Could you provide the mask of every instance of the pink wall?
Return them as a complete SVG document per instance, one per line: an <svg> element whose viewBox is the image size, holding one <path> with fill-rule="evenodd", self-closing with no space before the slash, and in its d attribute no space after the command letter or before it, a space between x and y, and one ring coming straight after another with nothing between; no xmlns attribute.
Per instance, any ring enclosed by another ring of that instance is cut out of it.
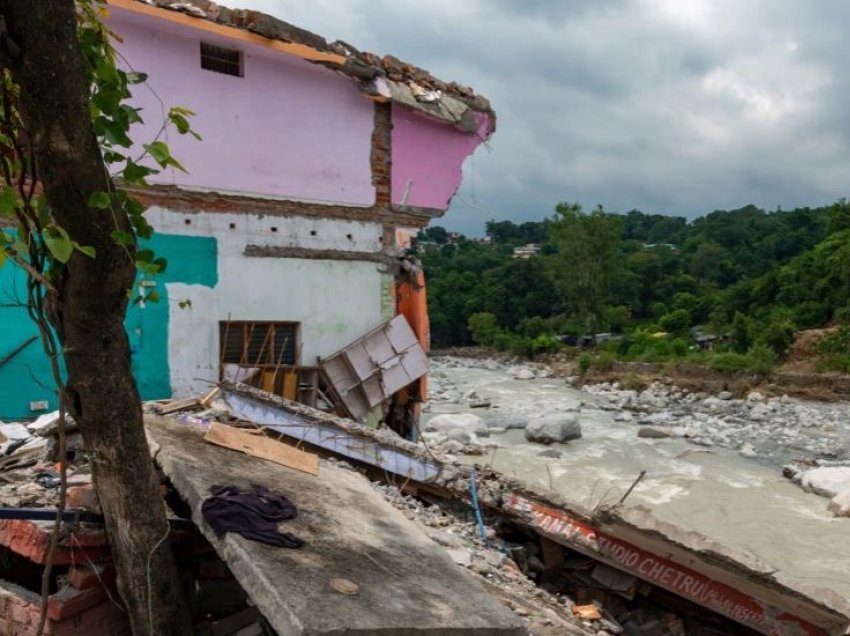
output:
<svg viewBox="0 0 850 636"><path fill-rule="evenodd" d="M180 105L197 112L192 125L204 137L201 143L170 130L167 140L175 157L187 168L189 175L175 170L159 175L158 182L244 193L359 205L373 205L376 196L371 181L370 147L373 124L373 104L357 93L350 79L294 57L241 42L239 46L244 52L244 77L234 77L200 69L199 45L202 32L111 7L111 26L125 41L118 48L133 68L148 74L149 87L140 84L133 88L135 105L143 107L144 129L134 132L135 141L153 140L162 123L162 107L150 87L167 106ZM203 34L206 41L228 44L224 41Z"/></svg>
<svg viewBox="0 0 850 636"><path fill-rule="evenodd" d="M463 162L487 136L490 128L489 116L483 113L475 113L478 130L477 134L466 133L451 126L434 121L425 116L394 105L392 117L393 122L392 141L392 203L445 210L461 182Z"/></svg>

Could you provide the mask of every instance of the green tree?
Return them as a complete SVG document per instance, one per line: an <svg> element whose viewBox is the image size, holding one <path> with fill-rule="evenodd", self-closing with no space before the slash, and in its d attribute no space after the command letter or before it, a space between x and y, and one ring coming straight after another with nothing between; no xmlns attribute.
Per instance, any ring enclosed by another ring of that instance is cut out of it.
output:
<svg viewBox="0 0 850 636"><path fill-rule="evenodd" d="M691 324L691 317L689 312L685 309L678 309L666 314L659 319L659 326L665 331L674 334L678 336L686 334Z"/></svg>
<svg viewBox="0 0 850 636"><path fill-rule="evenodd" d="M850 205L846 198L841 198L829 207L828 212L828 233L832 234L841 231L850 229Z"/></svg>
<svg viewBox="0 0 850 636"><path fill-rule="evenodd" d="M607 213L600 207L586 214L579 204L560 203L556 208L556 214L550 226L552 239L559 251L555 257L555 283L565 307L578 318L587 333L596 333L603 324L605 310L610 300L613 280L621 266L622 220L619 216Z"/></svg>
<svg viewBox="0 0 850 636"><path fill-rule="evenodd" d="M493 314L486 312L481 312L470 315L468 323L468 329L475 343L484 346L493 346L496 342L497 337L501 332L495 317Z"/></svg>
<svg viewBox="0 0 850 636"><path fill-rule="evenodd" d="M191 622L167 538L169 529L156 475L145 436L139 394L131 371L129 343L123 322L137 267L148 275L162 270L166 264L147 250L136 250L136 237L149 237L152 231L142 215L144 206L113 184L109 167L131 185L144 185L144 176L157 171L131 158L130 125L142 121L139 111L123 103L130 95L129 86L144 78L118 68L107 30L100 22L98 0L35 2L0 0L3 35L0 56L2 91L0 148L2 184L0 214L13 218L18 234L0 233L0 263L8 258L27 272L28 310L39 328L58 388L61 420L66 408L82 431L117 571L119 589L134 634L181 635L191 633ZM180 167L161 140L144 145L146 155L162 167ZM168 117L180 132L190 132L185 110L171 109ZM43 590L48 590L50 570L45 568Z"/></svg>

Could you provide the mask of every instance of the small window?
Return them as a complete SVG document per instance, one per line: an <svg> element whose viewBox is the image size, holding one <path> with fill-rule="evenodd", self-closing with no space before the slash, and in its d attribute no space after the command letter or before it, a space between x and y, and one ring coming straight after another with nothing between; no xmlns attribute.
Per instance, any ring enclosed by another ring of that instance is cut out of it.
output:
<svg viewBox="0 0 850 636"><path fill-rule="evenodd" d="M204 42L200 42L201 68L207 70L215 72L239 77L243 77L242 56L242 52L236 49L232 49L211 44Z"/></svg>

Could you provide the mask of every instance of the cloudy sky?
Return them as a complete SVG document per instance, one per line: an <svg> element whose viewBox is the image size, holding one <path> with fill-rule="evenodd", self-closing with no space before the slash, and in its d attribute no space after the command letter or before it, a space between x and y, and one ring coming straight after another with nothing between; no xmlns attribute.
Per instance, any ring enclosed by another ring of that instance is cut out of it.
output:
<svg viewBox="0 0 850 636"><path fill-rule="evenodd" d="M844 26L850 22L850 2L839 0L225 0L224 4L261 10L318 33L380 54L390 53L427 69L440 78L470 85L491 100L498 115L498 128L489 145L466 162L464 183L442 223L449 228L480 235L486 219L537 220L549 215L559 200L620 211L632 209L693 217L715 209L730 209L751 203L767 209L826 204L850 193L850 122L848 45Z"/></svg>

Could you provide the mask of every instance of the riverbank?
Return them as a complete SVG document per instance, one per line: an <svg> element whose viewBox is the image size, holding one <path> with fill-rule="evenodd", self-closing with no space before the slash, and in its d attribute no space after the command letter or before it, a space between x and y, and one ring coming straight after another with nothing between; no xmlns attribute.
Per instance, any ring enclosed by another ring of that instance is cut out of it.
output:
<svg viewBox="0 0 850 636"><path fill-rule="evenodd" d="M437 358L433 361L432 393L423 427L428 431L437 415L465 416L469 443L450 432L450 426L425 432L426 440L466 462L484 464L592 507L618 501L644 470L646 475L629 495L629 503L648 506L656 516L724 543L751 551L770 565L797 578L833 589L850 599L850 581L845 574L850 560L849 520L832 516L824 499L801 489L782 476L781 467L795 458L810 463L843 461L848 447L848 404L841 402L807 402L788 396L713 394L689 391L672 383L657 382L641 390L603 383L569 386L553 367L527 364L511 366L494 359ZM582 437L566 443L545 446L527 441L523 432L533 418L554 413L574 413L581 425ZM658 435L638 435L642 429L657 431Z"/></svg>

